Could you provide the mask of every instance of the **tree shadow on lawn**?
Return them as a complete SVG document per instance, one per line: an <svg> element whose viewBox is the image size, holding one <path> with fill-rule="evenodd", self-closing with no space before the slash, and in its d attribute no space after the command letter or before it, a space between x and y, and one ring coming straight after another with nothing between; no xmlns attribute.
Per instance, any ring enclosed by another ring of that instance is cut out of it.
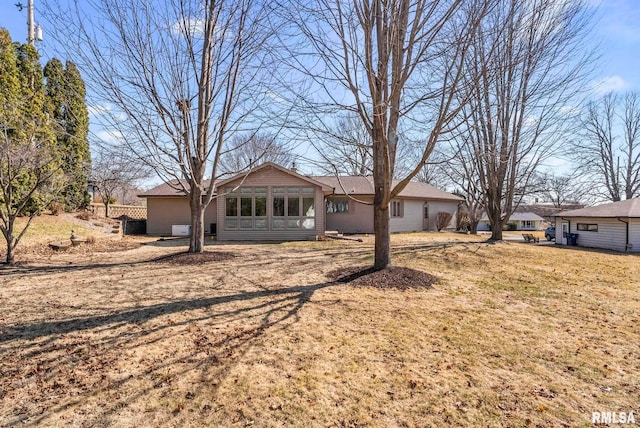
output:
<svg viewBox="0 0 640 428"><path fill-rule="evenodd" d="M248 292L164 303L138 308L129 308L110 314L12 326L0 338L0 352L5 362L0 368L0 406L0 425L53 423L66 409L78 416L87 413L81 408L94 400L98 402L99 414L90 414L93 420L83 420L81 424L108 424L111 417L130 406L145 406L147 394L169 396L172 404L201 395L214 402L220 384L251 347L267 333L271 335L288 328L299 320L299 312L316 291L336 284L331 282L310 285ZM159 352L169 347L169 352L144 361L125 360L125 368L134 374L121 375L123 355L144 351L151 346ZM194 371L200 372L195 376L208 381L190 384L189 391L182 391L178 381L184 374L193 377ZM174 421L179 422L181 408L172 409ZM340 302L329 300L313 303L332 305ZM170 352L174 343L182 344Z"/></svg>

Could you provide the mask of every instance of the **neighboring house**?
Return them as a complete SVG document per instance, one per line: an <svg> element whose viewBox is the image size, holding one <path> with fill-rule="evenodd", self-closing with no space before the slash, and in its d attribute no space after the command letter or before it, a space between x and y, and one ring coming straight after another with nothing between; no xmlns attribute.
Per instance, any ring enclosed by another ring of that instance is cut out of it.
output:
<svg viewBox="0 0 640 428"><path fill-rule="evenodd" d="M326 230L348 233L373 233L373 205L374 189L372 177L356 176L318 176L313 179L324 183L334 189L333 193L327 197ZM409 182L396 199L391 201L390 212L390 232L436 231L436 217L438 212L448 212L452 217L447 229L455 229L458 205L465 199L438 189L428 184L419 182ZM393 186L398 183L394 179Z"/></svg>
<svg viewBox="0 0 640 428"><path fill-rule="evenodd" d="M347 199L339 184L333 182L337 177L307 177L275 164L268 162L257 167L249 172L215 183L219 194L204 211L205 227L210 234L216 234L218 240L306 240L324 234L326 230L335 230L346 233L373 233L373 206ZM412 182L391 204L391 232L435 230L435 217L438 211L447 211L453 215L451 224L455 226L455 215L460 198L425 184ZM175 226L188 226L191 222L188 196L167 184L162 184L140 195L147 200L147 233L151 235L171 235ZM366 177L341 177L340 181L351 183L349 194L362 200L373 201L372 180Z"/></svg>
<svg viewBox="0 0 640 428"><path fill-rule="evenodd" d="M553 224L555 215L562 211L584 208L583 204L572 203L564 204L560 206L555 206L550 203L537 203L535 204L521 204L516 208L515 212L520 213L528 212L533 213L541 217L550 224Z"/></svg>
<svg viewBox="0 0 640 428"><path fill-rule="evenodd" d="M517 224L515 230L528 231L544 230L544 218L543 218L536 214L531 212L515 212L510 217L506 224L513 223ZM479 222L477 231L489 231L491 230L489 218L485 213Z"/></svg>
<svg viewBox="0 0 640 428"><path fill-rule="evenodd" d="M640 252L640 197L623 201L615 202L592 207L560 212L555 216L556 234L556 243L566 245L568 241L567 233L579 234L576 242L578 246L607 249L622 251Z"/></svg>

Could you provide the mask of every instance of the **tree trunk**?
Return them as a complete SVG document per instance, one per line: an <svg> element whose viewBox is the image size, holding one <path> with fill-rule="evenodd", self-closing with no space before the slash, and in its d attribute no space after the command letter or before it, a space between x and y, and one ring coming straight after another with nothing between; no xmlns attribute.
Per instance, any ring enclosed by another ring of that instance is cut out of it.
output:
<svg viewBox="0 0 640 428"><path fill-rule="evenodd" d="M105 210L105 218L109 218L109 202L107 201L108 202L104 202Z"/></svg>
<svg viewBox="0 0 640 428"><path fill-rule="evenodd" d="M474 220L470 220L470 224L469 225L471 234L477 235L477 229L479 222L479 220L475 219Z"/></svg>
<svg viewBox="0 0 640 428"><path fill-rule="evenodd" d="M204 208L202 202L202 194L199 190L191 188L190 197L191 221L191 233L188 253L202 253L204 250Z"/></svg>
<svg viewBox="0 0 640 428"><path fill-rule="evenodd" d="M381 270L386 268L391 264L390 249L389 208L383 209L376 205L374 205L374 221L375 243L375 249L374 270Z"/></svg>
<svg viewBox="0 0 640 428"><path fill-rule="evenodd" d="M503 239L502 228L503 228L502 219L502 214L500 211L496 211L489 214L491 219L492 219L491 223L492 229L492 234L490 239L493 240L498 241Z"/></svg>

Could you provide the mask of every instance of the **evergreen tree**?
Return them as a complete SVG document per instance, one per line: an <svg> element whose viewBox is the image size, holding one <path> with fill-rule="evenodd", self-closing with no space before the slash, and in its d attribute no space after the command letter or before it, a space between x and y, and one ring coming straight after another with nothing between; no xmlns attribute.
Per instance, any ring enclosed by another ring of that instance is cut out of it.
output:
<svg viewBox="0 0 640 428"><path fill-rule="evenodd" d="M9 33L5 29L0 29L0 112L0 230L6 242L6 263L11 264L14 260L14 250L34 218L56 197L64 182L64 177L60 172L58 158L53 130L45 108L45 94L42 70L37 52L33 46L12 43ZM21 216L29 216L28 222L24 228L17 230L15 226L15 219Z"/></svg>
<svg viewBox="0 0 640 428"><path fill-rule="evenodd" d="M55 123L56 138L64 172L70 177L69 185L64 189L63 194L65 209L73 210L90 203L87 191L87 184L90 167L90 154L88 142L88 112L85 100L86 93L84 83L77 68L73 62L67 60L65 69L59 59L53 58L45 65L44 74L46 78L47 100L47 110Z"/></svg>

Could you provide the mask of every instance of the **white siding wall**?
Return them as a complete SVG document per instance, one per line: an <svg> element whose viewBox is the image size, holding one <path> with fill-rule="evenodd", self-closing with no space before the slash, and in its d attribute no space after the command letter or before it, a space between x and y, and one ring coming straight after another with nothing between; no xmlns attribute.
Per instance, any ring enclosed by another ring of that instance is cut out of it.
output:
<svg viewBox="0 0 640 428"><path fill-rule="evenodd" d="M272 200L272 187L294 186L309 187L314 185L304 180L293 176L271 167L266 167L246 177L241 186L252 187L269 187L267 206L268 230L225 230L224 226L225 210L225 202L223 196L219 201L217 212L218 219L217 236L219 240L265 240L285 241L292 240L305 240L324 233L325 214L324 195L320 187L316 186L315 199L315 229L281 230L270 230L273 207ZM240 184L240 179L235 182L227 183L223 187ZM224 188L218 190L223 193Z"/></svg>
<svg viewBox="0 0 640 428"><path fill-rule="evenodd" d="M390 233L405 232L414 232L423 230L423 213L424 201L422 200L401 199L403 205L402 208L403 217L390 217Z"/></svg>
<svg viewBox="0 0 640 428"><path fill-rule="evenodd" d="M640 219L630 219L630 241L631 247L629 251L634 252L640 252Z"/></svg>
<svg viewBox="0 0 640 428"><path fill-rule="evenodd" d="M458 202L456 201L428 201L429 207L429 231L436 231L436 218L438 212L447 212L451 214L452 218L447 228L445 229L455 229L456 225L456 218L457 214Z"/></svg>
<svg viewBox="0 0 640 428"><path fill-rule="evenodd" d="M618 251L625 251L626 239L626 224L614 218L569 218L566 220L556 216L556 243L562 243L562 233L561 226L563 222L570 221L569 233L578 233L577 245L583 247L610 249ZM577 230L577 223L581 223L598 224L598 232Z"/></svg>

